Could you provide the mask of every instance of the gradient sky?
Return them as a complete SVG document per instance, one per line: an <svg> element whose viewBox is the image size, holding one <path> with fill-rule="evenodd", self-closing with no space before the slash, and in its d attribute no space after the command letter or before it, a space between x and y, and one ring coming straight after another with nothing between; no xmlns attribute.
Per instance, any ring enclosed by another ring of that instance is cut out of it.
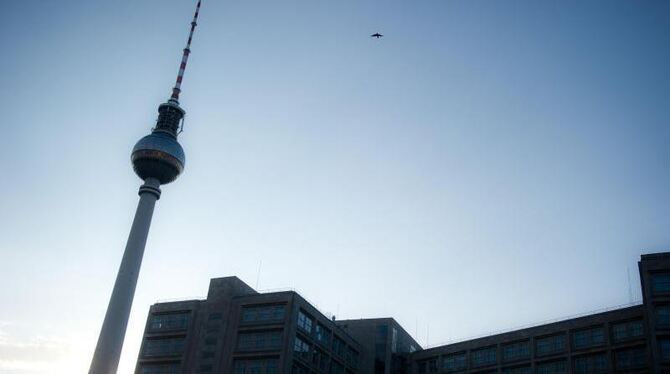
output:
<svg viewBox="0 0 670 374"><path fill-rule="evenodd" d="M344 318L393 316L423 344L435 344L630 302L628 272L635 300L640 300L636 263L641 253L670 250L670 122L670 1L529 1L204 0L180 100L188 115L181 139L188 159L184 175L166 187L156 209L124 347L120 373L132 372L149 306L160 299L204 296L211 277L236 275L258 289L293 287L323 310ZM70 373L87 371L134 213L140 183L129 163L130 148L152 128L158 104L168 99L188 31L195 0L25 1L0 2L0 66L1 158L7 162L0 188L0 373ZM387 35L378 41L367 36L376 31Z"/></svg>

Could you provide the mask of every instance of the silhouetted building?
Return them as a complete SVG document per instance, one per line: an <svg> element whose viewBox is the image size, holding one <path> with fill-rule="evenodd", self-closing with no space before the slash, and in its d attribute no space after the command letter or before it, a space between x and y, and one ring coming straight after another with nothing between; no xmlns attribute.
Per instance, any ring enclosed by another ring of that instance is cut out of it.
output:
<svg viewBox="0 0 670 374"><path fill-rule="evenodd" d="M154 304L150 309L136 372L145 374L166 373L301 374L351 374L508 373L512 374L597 373L670 373L670 253L643 255L639 263L643 300L641 304L471 340L424 349L392 318L349 320L329 319L294 291L258 293L236 277L211 279L207 299Z"/></svg>

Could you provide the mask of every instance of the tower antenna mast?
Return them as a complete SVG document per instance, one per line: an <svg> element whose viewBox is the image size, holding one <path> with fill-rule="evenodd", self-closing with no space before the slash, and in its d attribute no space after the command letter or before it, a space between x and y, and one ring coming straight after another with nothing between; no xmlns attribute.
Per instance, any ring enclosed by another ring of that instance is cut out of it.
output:
<svg viewBox="0 0 670 374"><path fill-rule="evenodd" d="M111 296L88 374L115 374L118 367L137 282L155 205L161 194L160 186L174 181L183 171L185 164L185 154L177 139L181 129L180 124L185 114L178 101L181 90L181 85L202 0L198 0L187 43L183 56L176 82L169 100L158 107L158 120L151 133L138 141L131 152L131 160L135 173L144 181L139 190L140 198Z"/></svg>
<svg viewBox="0 0 670 374"><path fill-rule="evenodd" d="M191 27L189 35L186 46L183 50L183 54L175 85L172 90L171 100L174 100L178 102L181 89L181 85L186 67L191 50L190 49L191 44L194 32L197 25L197 21L200 9L201 4L201 0L198 0L195 11L193 19L191 23Z"/></svg>

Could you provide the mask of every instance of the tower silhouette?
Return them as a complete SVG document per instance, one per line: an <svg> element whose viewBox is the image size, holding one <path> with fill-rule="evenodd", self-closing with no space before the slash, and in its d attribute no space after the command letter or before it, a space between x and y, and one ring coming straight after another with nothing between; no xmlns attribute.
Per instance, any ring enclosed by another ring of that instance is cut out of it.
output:
<svg viewBox="0 0 670 374"><path fill-rule="evenodd" d="M172 182L181 174L185 165L185 154L177 138L182 129L185 112L179 105L179 96L184 73L190 52L190 48L202 0L198 0L187 43L183 51L183 55L175 85L169 100L159 105L157 122L151 133L138 141L131 152L131 159L135 173L144 181L139 190L140 198L117 276L88 374L111 374L116 373L118 366L140 268L155 205L161 194L160 185Z"/></svg>

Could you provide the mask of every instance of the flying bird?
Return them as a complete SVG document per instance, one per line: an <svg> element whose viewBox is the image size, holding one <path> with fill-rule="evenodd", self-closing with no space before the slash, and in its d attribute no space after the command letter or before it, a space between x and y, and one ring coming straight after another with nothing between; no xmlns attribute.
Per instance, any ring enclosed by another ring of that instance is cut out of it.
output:
<svg viewBox="0 0 670 374"><path fill-rule="evenodd" d="M370 37L376 38L378 39L384 36L385 35L383 35L379 33L375 33L375 34L370 35Z"/></svg>

